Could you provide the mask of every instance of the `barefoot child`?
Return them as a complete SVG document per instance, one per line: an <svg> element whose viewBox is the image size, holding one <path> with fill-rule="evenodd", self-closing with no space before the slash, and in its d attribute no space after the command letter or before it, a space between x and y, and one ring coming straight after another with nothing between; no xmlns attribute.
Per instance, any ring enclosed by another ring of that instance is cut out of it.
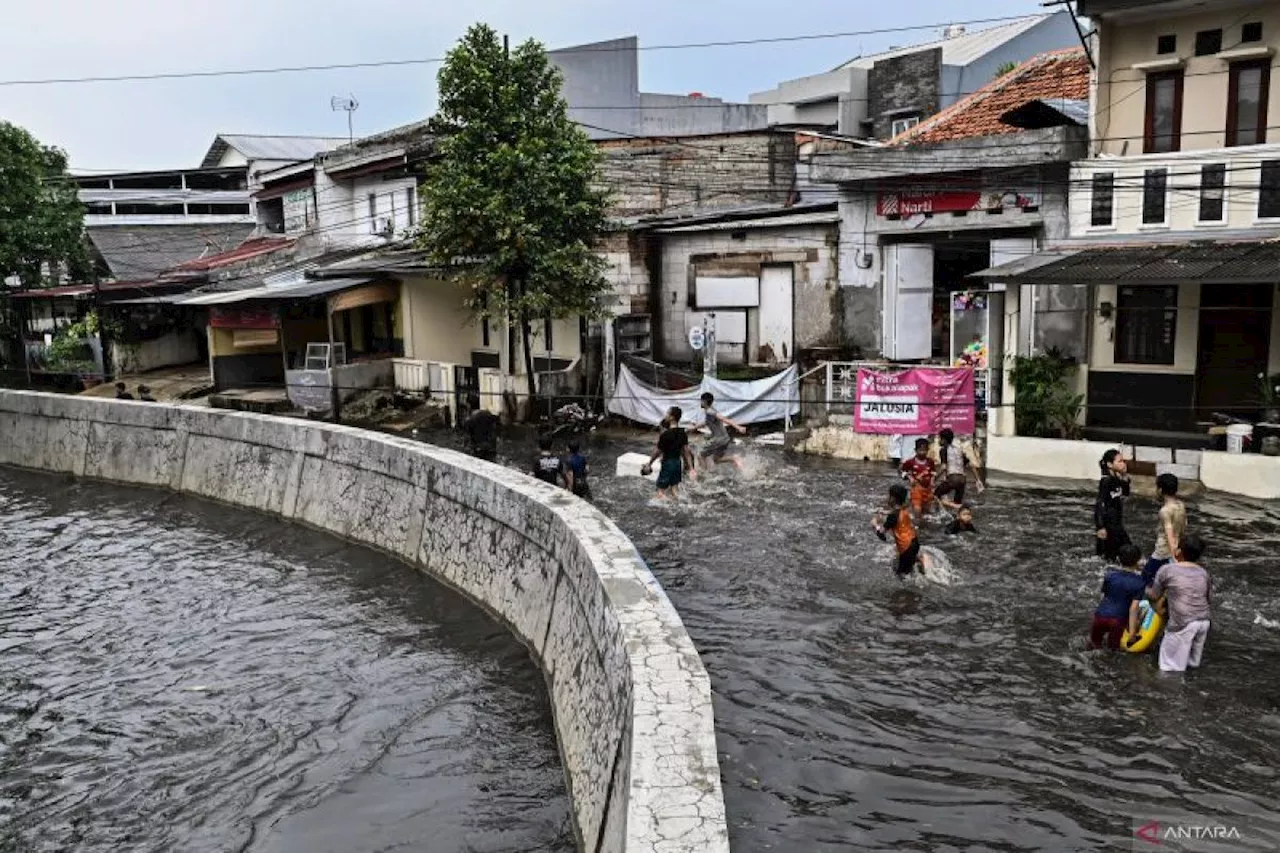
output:
<svg viewBox="0 0 1280 853"><path fill-rule="evenodd" d="M742 435L748 430L715 410L714 405L714 395L709 392L702 394L700 404L704 411L705 423L710 433L710 440L704 445L699 454L704 466L708 468L715 464L732 464L741 469L742 463L738 456L727 453L733 441L726 430L726 426L734 429Z"/></svg>
<svg viewBox="0 0 1280 853"><path fill-rule="evenodd" d="M589 466L587 457L581 452L579 443L575 441L568 443L568 453L564 460L564 467L568 488L574 495L589 501L593 498L588 480Z"/></svg>
<svg viewBox="0 0 1280 853"><path fill-rule="evenodd" d="M884 516L877 516L873 521L873 528L881 540L888 541L888 536L891 532L898 555L894 571L899 578L904 578L916 569L924 570L920 560L920 547L916 532L908 506L909 493L906 487L900 484L895 484L889 488L888 511Z"/></svg>
<svg viewBox="0 0 1280 853"><path fill-rule="evenodd" d="M1094 515L1097 555L1109 562L1116 561L1120 548L1131 541L1123 523L1123 500L1131 493L1126 462L1117 449L1111 449L1104 454L1099 463L1102 474L1099 483Z"/></svg>
<svg viewBox="0 0 1280 853"><path fill-rule="evenodd" d="M1131 637L1137 638L1141 622L1140 605L1147 591L1139 566L1142 554L1136 546L1128 543L1118 549L1118 559L1123 569L1109 571L1104 578L1101 589L1102 599L1095 611L1090 631L1089 647L1095 649L1104 648L1119 650L1121 638L1127 629Z"/></svg>
<svg viewBox="0 0 1280 853"><path fill-rule="evenodd" d="M910 482L910 503L917 520L925 513L931 511L935 501L932 486L937 465L929 456L929 440L920 437L915 444L915 455L902 463L901 470L902 476Z"/></svg>

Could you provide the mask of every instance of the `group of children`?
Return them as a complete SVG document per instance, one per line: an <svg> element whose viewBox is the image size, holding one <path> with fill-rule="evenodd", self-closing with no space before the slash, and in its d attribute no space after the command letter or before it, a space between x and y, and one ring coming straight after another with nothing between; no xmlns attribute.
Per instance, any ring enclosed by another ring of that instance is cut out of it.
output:
<svg viewBox="0 0 1280 853"><path fill-rule="evenodd" d="M674 500L678 497L678 488L686 476L696 478L697 465L690 445L687 431L680 425L685 415L680 407L673 406L667 412L660 425L661 431L658 437L655 449L642 469L643 476L651 475L653 463L661 459L657 482L658 498ZM729 427L744 435L746 428L714 409L715 397L710 393L703 393L699 401L710 436L697 455L705 468L719 464L731 464L740 469L743 463L732 451L733 439L728 433Z"/></svg>
<svg viewBox="0 0 1280 853"><path fill-rule="evenodd" d="M587 458L581 451L580 443L576 441L567 442L567 453L562 456L554 454L553 440L549 437L544 437L539 440L539 451L532 463L532 473L535 478L551 484L563 486L575 495L586 500L592 500L592 495L588 479L589 471L589 463Z"/></svg>
<svg viewBox="0 0 1280 853"><path fill-rule="evenodd" d="M1137 641L1148 608L1166 615L1167 623L1160 647L1159 664L1162 671L1179 672L1199 666L1210 623L1212 581L1200 562L1206 545L1198 535L1187 532L1187 515L1184 503L1178 498L1179 481L1175 475L1166 472L1155 479L1160 502L1154 548L1143 566L1141 552L1133 543L1123 523L1124 500L1131 492L1126 462L1119 450L1107 450L1100 462L1101 473L1094 512L1097 554L1108 562L1120 563L1121 569L1108 572L1102 581L1102 599L1094 613L1089 640L1091 647L1118 649L1127 631L1129 646Z"/></svg>
<svg viewBox="0 0 1280 853"><path fill-rule="evenodd" d="M922 569L920 547L916 523L940 506L952 515L945 529L948 534L976 533L972 506L964 502L967 487L969 463L962 448L956 445L954 431L944 428L939 434L939 454L941 465L930 457L930 440L923 438L916 440L914 455L901 463L900 474L910 485L895 484L890 487L887 511L873 518L873 529L882 540L889 541L890 535L898 553L895 572L900 578ZM980 494L984 487L980 478L975 478L976 488ZM944 478L935 485L940 466Z"/></svg>

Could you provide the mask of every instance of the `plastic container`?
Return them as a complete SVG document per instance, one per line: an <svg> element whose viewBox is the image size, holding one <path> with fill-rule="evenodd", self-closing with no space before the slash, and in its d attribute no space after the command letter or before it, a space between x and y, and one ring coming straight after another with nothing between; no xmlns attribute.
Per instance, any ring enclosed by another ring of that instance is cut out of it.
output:
<svg viewBox="0 0 1280 853"><path fill-rule="evenodd" d="M1233 424L1226 427L1227 452L1234 454L1244 453L1252 439L1253 425L1249 424Z"/></svg>

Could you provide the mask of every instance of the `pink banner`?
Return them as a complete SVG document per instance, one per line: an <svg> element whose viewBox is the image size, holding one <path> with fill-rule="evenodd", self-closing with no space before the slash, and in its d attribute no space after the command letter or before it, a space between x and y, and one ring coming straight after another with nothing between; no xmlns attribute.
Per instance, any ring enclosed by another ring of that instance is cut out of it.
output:
<svg viewBox="0 0 1280 853"><path fill-rule="evenodd" d="M882 371L859 369L854 414L854 428L856 432L866 434L930 435L948 427L959 435L973 434L975 425L975 396L974 375L972 369L911 368L897 371Z"/></svg>

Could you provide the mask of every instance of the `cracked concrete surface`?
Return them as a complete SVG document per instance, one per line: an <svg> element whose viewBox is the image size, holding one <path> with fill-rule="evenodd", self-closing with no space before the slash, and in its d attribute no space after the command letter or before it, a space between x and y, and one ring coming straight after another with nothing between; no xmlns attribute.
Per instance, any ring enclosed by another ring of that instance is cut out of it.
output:
<svg viewBox="0 0 1280 853"><path fill-rule="evenodd" d="M189 407L0 390L0 464L62 472L125 483L166 487L279 515L397 555L459 589L499 618L530 648L546 675L582 850L598 853L728 853L728 838L717 758L709 679L677 613L629 540L600 511L560 490L513 471L451 451L348 427Z"/></svg>

